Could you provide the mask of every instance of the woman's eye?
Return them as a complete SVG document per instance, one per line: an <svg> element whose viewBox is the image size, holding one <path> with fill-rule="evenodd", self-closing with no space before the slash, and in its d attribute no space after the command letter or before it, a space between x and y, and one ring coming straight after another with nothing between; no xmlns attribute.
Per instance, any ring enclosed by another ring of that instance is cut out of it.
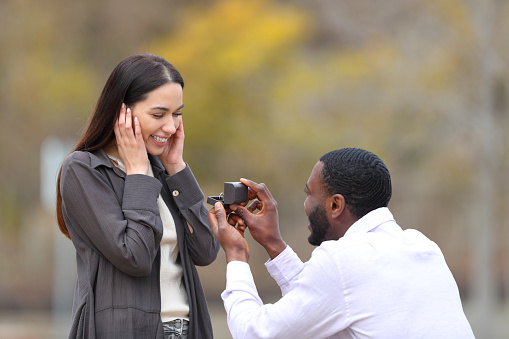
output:
<svg viewBox="0 0 509 339"><path fill-rule="evenodd" d="M153 117L158 118L162 118L163 116L163 114L153 114Z"/></svg>
<svg viewBox="0 0 509 339"><path fill-rule="evenodd" d="M176 112L172 114L175 116L181 116L182 114L181 110L180 112Z"/></svg>

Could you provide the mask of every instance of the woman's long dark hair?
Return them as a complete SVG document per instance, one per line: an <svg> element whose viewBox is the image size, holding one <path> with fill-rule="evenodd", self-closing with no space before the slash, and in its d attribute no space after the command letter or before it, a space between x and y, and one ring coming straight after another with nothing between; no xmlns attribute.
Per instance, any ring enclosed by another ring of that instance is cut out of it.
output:
<svg viewBox="0 0 509 339"><path fill-rule="evenodd" d="M111 73L103 89L85 132L80 140L72 151L94 151L104 147L114 139L114 125L119 113L122 103L131 106L140 101L145 100L149 92L167 83L174 82L184 87L184 82L180 73L168 62L164 58L147 53L139 53L128 57L120 62ZM62 199L60 189L61 167L57 179L56 194L56 210L57 220L60 230L66 237L70 238L62 213Z"/></svg>

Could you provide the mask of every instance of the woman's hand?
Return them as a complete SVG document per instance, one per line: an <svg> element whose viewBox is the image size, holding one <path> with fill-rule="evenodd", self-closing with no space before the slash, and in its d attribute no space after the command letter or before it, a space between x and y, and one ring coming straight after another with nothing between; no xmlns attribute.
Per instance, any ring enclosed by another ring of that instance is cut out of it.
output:
<svg viewBox="0 0 509 339"><path fill-rule="evenodd" d="M134 118L134 131L132 124L133 121L131 109L122 104L118 118L114 126L114 129L119 156L126 168L126 174L147 174L148 170L149 162L146 147L142 137L141 128L138 118Z"/></svg>
<svg viewBox="0 0 509 339"><path fill-rule="evenodd" d="M180 123L174 134L170 137L164 150L159 156L159 158L169 175L175 174L184 169L186 165L183 159L183 155L184 141L185 137L183 124L182 117Z"/></svg>

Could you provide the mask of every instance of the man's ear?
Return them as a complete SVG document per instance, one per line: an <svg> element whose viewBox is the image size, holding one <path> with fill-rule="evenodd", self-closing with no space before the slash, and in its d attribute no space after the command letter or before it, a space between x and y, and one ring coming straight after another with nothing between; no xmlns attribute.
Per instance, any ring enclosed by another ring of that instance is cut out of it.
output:
<svg viewBox="0 0 509 339"><path fill-rule="evenodd" d="M345 202L344 196L340 194L336 194L332 196L331 205L331 209L332 217L333 219L338 217L342 214L346 207Z"/></svg>

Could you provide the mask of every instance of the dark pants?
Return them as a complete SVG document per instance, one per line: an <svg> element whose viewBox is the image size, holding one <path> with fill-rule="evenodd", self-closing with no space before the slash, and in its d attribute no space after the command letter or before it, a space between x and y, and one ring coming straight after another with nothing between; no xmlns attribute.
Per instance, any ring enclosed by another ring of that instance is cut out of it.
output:
<svg viewBox="0 0 509 339"><path fill-rule="evenodd" d="M172 321L163 323L164 334L164 338L167 339L187 339L188 337L188 333L189 323L187 320L181 319L177 319Z"/></svg>

